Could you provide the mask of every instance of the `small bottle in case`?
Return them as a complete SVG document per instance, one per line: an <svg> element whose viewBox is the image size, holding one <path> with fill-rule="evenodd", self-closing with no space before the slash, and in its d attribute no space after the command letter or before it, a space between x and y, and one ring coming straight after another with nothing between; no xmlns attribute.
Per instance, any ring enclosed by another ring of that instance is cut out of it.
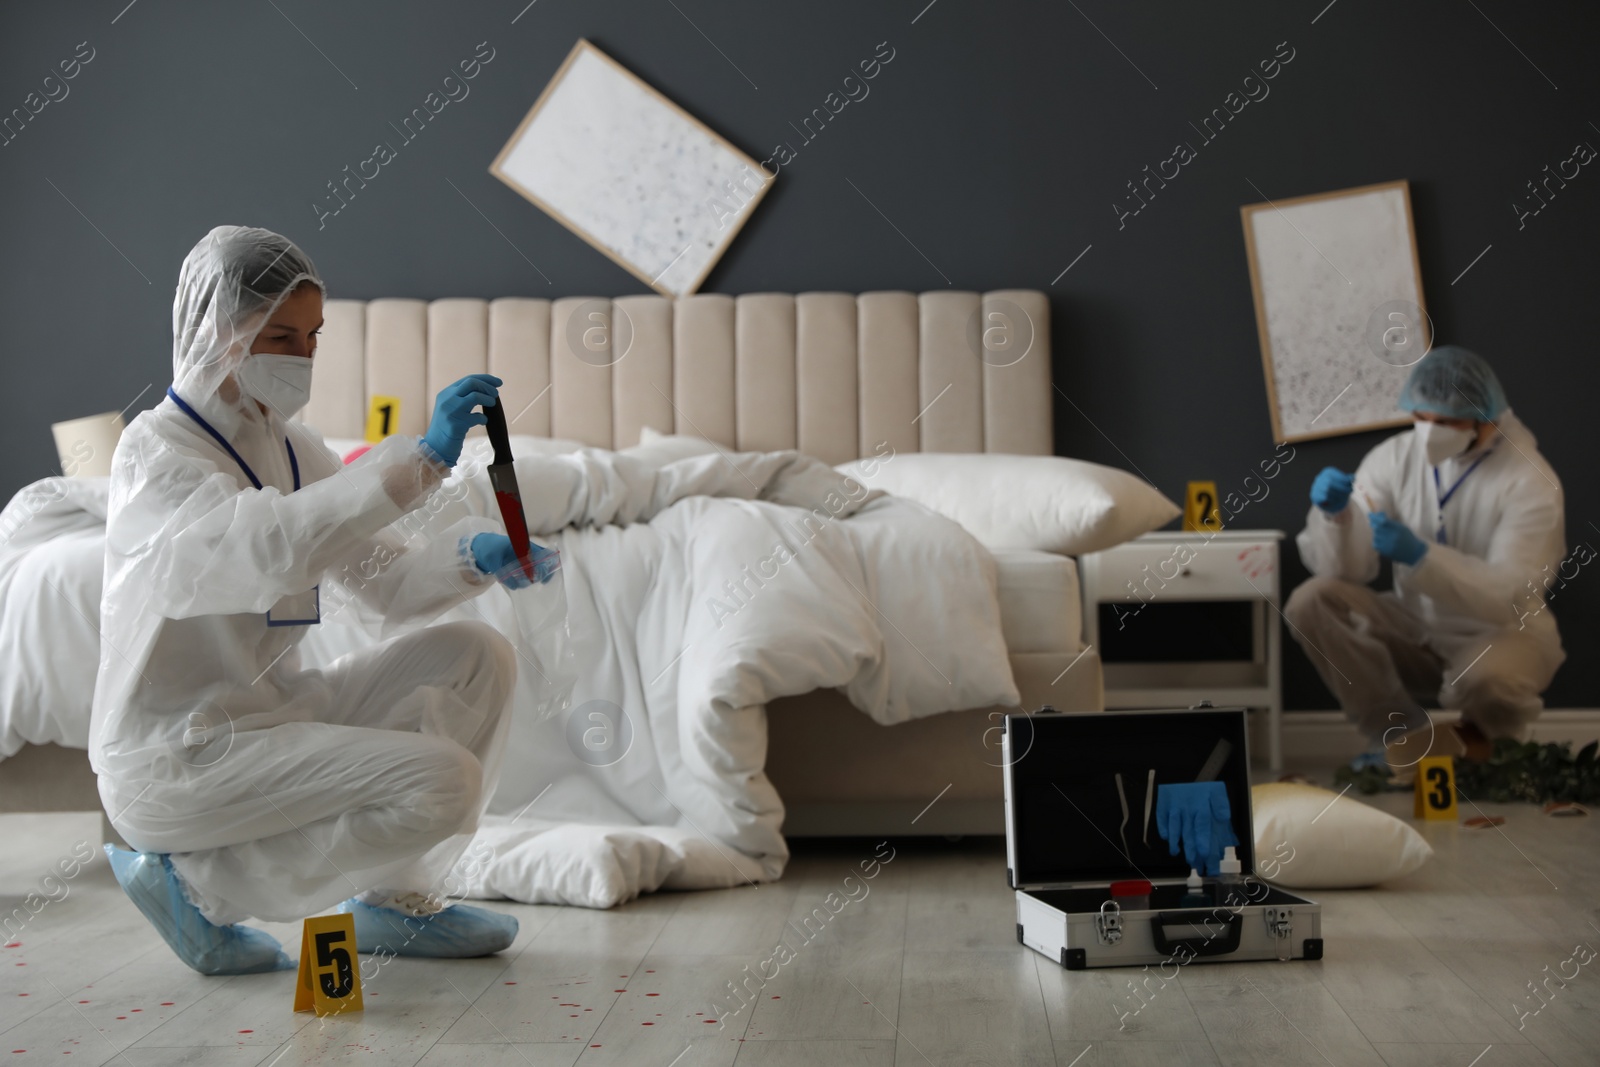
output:
<svg viewBox="0 0 1600 1067"><path fill-rule="evenodd" d="M1235 846L1226 846L1223 858L1219 862L1219 883L1223 885L1236 885L1241 883L1241 862L1237 857Z"/></svg>

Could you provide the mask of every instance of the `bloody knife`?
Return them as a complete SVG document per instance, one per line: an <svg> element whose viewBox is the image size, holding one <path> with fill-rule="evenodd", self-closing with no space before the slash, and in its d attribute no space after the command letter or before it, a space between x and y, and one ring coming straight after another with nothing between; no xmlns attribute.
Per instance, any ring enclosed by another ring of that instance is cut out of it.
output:
<svg viewBox="0 0 1600 1067"><path fill-rule="evenodd" d="M502 518L518 560L529 581L536 581L535 566L530 553L530 540L510 445L506 419L501 405L497 402L482 408L487 420L486 430L492 446L494 462L488 467L488 472Z"/></svg>

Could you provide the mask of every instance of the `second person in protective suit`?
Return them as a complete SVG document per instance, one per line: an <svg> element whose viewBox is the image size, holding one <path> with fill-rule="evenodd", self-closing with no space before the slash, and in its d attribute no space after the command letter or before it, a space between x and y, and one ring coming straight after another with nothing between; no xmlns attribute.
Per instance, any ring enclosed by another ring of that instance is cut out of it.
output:
<svg viewBox="0 0 1600 1067"><path fill-rule="evenodd" d="M114 872L129 896L186 963L205 974L250 973L293 966L274 939L240 920L294 921L337 905L354 914L359 950L430 956L476 956L505 949L518 932L514 917L469 905L445 907L437 889L469 843L499 771L518 656L507 641L487 625L459 622L422 629L344 657L322 670L301 669L297 645L321 616L321 586L348 572L368 579L345 590L355 609L391 622L429 619L502 581L527 584L502 564L516 555L492 519L467 518L448 529L403 539L383 528L423 504L457 461L468 429L485 421L481 406L496 402L499 378L471 374L441 391L426 436L392 435L347 466L294 416L307 402L325 289L310 259L288 239L261 229L218 227L194 247L183 264L174 306L173 384L162 402L129 425L114 454L109 493L102 643L89 746L106 812L136 853L108 847Z"/></svg>
<svg viewBox="0 0 1600 1067"><path fill-rule="evenodd" d="M1365 457L1354 475L1329 467L1316 475L1306 527L1296 540L1303 560L1314 576L1295 590L1284 609L1290 628L1341 705L1374 746L1356 767L1388 764L1402 776L1428 753L1486 758L1494 738L1523 739L1542 708L1541 695L1565 657L1553 613L1542 607L1542 578L1565 554L1562 486L1525 425L1510 410L1499 380L1481 356L1455 345L1433 349L1413 368L1399 402L1415 419L1414 429L1386 440ZM1436 734L1418 696L1462 713L1460 727ZM1381 593L1370 588L1382 558L1394 563L1394 591Z"/></svg>

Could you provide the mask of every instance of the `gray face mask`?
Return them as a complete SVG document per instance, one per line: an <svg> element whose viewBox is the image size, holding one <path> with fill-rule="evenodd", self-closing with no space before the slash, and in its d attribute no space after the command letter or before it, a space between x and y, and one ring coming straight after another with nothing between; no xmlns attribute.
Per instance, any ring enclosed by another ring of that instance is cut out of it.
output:
<svg viewBox="0 0 1600 1067"><path fill-rule="evenodd" d="M304 408L309 399L313 360L309 357L274 354L251 354L242 361L237 374L242 391L248 396L263 403L272 412L286 420Z"/></svg>
<svg viewBox="0 0 1600 1067"><path fill-rule="evenodd" d="M1419 421L1414 430L1422 443L1429 464L1436 467L1450 458L1467 450L1476 439L1477 435L1474 431L1445 425L1437 422Z"/></svg>

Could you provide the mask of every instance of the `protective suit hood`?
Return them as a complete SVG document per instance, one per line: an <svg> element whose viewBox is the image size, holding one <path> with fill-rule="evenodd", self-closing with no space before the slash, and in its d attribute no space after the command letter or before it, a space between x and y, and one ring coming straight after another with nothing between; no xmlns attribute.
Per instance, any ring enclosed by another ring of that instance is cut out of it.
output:
<svg viewBox="0 0 1600 1067"><path fill-rule="evenodd" d="M326 287L310 258L289 239L271 231L255 227L219 226L210 231L187 255L182 265L173 307L173 389L190 404L209 406L224 382L238 370L261 329L287 297L303 282L315 284L326 296ZM255 409L241 398L238 409Z"/></svg>

